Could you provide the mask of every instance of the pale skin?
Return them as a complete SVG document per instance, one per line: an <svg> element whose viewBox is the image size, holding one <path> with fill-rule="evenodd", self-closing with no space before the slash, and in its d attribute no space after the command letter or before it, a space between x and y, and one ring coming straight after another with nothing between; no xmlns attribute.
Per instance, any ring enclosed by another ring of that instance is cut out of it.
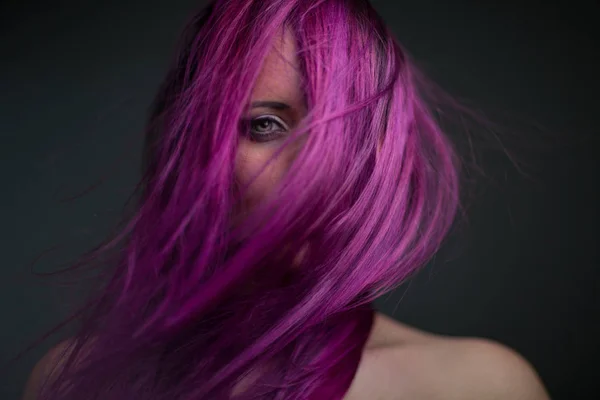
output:
<svg viewBox="0 0 600 400"><path fill-rule="evenodd" d="M372 330L364 349L362 359L352 384L344 399L351 400L549 400L549 396L532 365L515 351L501 344L485 339L448 337L425 332L378 313ZM236 176L239 182L247 182L277 150L285 134L296 125L306 112L298 73L296 69L295 44L290 34L287 32L277 38L255 85L247 117L252 120L252 136L241 138L236 163ZM252 184L244 202L247 208L260 201L284 175L299 149L299 145L288 146ZM23 400L35 400L37 387L60 355L67 342L63 342L51 350L36 364L25 389ZM258 102L276 102L287 106L270 105Z"/></svg>

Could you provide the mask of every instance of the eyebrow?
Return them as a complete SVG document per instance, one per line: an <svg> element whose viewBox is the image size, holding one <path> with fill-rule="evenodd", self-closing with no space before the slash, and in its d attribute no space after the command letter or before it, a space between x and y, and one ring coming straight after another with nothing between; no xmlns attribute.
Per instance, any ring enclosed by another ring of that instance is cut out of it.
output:
<svg viewBox="0 0 600 400"><path fill-rule="evenodd" d="M251 105L252 108L260 108L258 107L270 108L280 110L285 110L291 108L291 106L285 103L278 102L274 101L256 101L258 102L253 102Z"/></svg>

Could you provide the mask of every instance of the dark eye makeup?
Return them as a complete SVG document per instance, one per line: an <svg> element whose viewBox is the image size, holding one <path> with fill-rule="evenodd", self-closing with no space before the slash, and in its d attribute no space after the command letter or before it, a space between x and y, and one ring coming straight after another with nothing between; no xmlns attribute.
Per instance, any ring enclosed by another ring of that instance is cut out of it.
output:
<svg viewBox="0 0 600 400"><path fill-rule="evenodd" d="M280 118L274 115L267 115L269 114L251 118L249 118L244 121L244 133L247 133L249 137L252 141L262 143L271 141L279 138L287 134L289 128L285 122Z"/></svg>

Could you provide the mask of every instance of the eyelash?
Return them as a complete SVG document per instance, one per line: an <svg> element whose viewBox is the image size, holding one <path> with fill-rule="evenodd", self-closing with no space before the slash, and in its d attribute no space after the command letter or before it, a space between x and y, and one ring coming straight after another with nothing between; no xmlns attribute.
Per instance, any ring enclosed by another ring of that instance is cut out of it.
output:
<svg viewBox="0 0 600 400"><path fill-rule="evenodd" d="M288 129L287 125L279 118L275 116L271 115L262 115L257 117L246 120L246 126L251 139L256 142L267 142L275 139L283 135ZM258 123L266 121L278 125L281 129L264 133L259 133L253 132L252 125Z"/></svg>

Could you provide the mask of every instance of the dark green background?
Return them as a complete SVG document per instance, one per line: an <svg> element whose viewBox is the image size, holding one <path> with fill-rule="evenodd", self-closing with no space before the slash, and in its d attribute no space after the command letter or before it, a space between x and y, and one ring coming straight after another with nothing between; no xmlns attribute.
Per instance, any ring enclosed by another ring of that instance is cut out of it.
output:
<svg viewBox="0 0 600 400"><path fill-rule="evenodd" d="M380 305L401 320L428 330L449 334L490 337L515 348L534 364L555 399L594 398L600 376L598 341L600 335L597 237L598 221L598 101L596 5L579 1L556 3L450 1L446 0L394 1L373 1L399 38L435 80L459 98L465 98L515 128L506 131L511 145L516 143L531 179L518 172L501 152L486 151L483 163L489 179L480 182L467 229L423 273ZM0 362L9 359L62 316L64 299L29 275L30 263L45 250L59 244L61 249L37 263L36 270L52 269L95 243L117 220L122 205L137 179L144 112L164 72L179 29L197 2L188 0L158 1L113 0L25 1L3 2L0 11L0 188L2 272L0 283ZM62 335L45 342L0 376L0 399L16 399L34 362ZM66 203L60 199L76 195L100 180L104 182L84 196Z"/></svg>

